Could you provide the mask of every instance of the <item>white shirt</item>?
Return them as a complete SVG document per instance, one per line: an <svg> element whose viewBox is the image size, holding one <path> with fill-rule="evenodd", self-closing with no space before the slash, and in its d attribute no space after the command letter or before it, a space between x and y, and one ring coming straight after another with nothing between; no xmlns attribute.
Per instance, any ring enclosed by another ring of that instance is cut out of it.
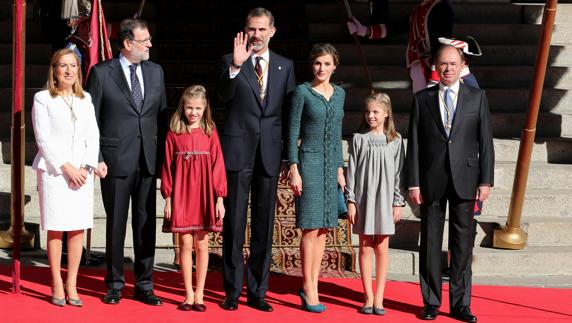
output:
<svg viewBox="0 0 572 323"><path fill-rule="evenodd" d="M120 52L119 58L120 62L129 87L131 90L131 74L129 66L133 64L126 59L124 55ZM137 68L136 69L136 73L140 83L143 97L145 96L145 90L142 72L141 64L138 64Z"/></svg>
<svg viewBox="0 0 572 323"><path fill-rule="evenodd" d="M451 91L450 95L453 101L453 107L454 105L453 111L456 111L460 83L458 79L453 85L449 87L443 84L444 83L439 83L439 106L441 117L444 126L446 123L446 117L447 113L445 107L445 90L449 88L451 89Z"/></svg>
<svg viewBox="0 0 572 323"><path fill-rule="evenodd" d="M262 55L258 55L253 53L250 58L254 68L256 65L256 58L257 56L261 56L260 64L263 72L263 83L264 87L263 91L266 92L266 88L268 83L268 77L269 55L269 50L267 49ZM240 69L234 72L229 68L230 73L229 76L232 79L238 75L240 71Z"/></svg>

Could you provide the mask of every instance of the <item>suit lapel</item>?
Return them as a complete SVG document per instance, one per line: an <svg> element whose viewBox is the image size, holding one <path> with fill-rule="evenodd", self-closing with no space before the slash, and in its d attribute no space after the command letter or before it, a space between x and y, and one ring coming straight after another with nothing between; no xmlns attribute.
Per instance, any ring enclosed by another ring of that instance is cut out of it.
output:
<svg viewBox="0 0 572 323"><path fill-rule="evenodd" d="M269 51L269 58L268 77L266 91L266 106L265 113L268 113L270 108L277 105L270 104L270 100L272 99L271 90L278 87L274 86L278 78L279 68L280 68L279 64L280 62L275 59L275 56L272 51Z"/></svg>
<svg viewBox="0 0 572 323"><path fill-rule="evenodd" d="M254 67L252 63L251 57L249 57L243 64L242 69L243 69L241 74L245 77L253 92L256 98L260 108L261 106L262 108L262 103L260 100L258 83L256 73L254 69Z"/></svg>
<svg viewBox="0 0 572 323"><path fill-rule="evenodd" d="M453 134L457 132L455 129L460 128L463 118L466 109L463 109L463 103L466 101L467 89L463 84L460 84L456 107L455 112L453 119L451 132L451 136L452 138Z"/></svg>
<svg viewBox="0 0 572 323"><path fill-rule="evenodd" d="M122 68L119 59L114 59L111 65L111 70L110 72L113 79L119 88L121 92L127 99L130 103L133 109L138 112L129 87Z"/></svg>
<svg viewBox="0 0 572 323"><path fill-rule="evenodd" d="M442 119L440 111L439 100L440 100L439 95L439 86L435 86L433 90L428 92L428 100L427 104L429 108L430 113L435 121L440 132L445 139L449 138L448 137L445 130Z"/></svg>
<svg viewBox="0 0 572 323"><path fill-rule="evenodd" d="M144 89L144 94L143 101L141 109L141 113L142 115L146 105L147 100L145 99L148 98L150 94L150 86L152 81L152 77L151 72L147 65L146 61L141 61L141 66L144 84L143 83Z"/></svg>

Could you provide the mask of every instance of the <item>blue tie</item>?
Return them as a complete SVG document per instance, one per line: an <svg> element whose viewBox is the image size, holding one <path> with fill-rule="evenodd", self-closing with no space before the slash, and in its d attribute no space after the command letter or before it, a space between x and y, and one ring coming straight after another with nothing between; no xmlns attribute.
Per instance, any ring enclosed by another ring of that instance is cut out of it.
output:
<svg viewBox="0 0 572 323"><path fill-rule="evenodd" d="M143 100L143 96L141 87L139 79L136 73L137 65L134 64L129 66L130 70L131 86L131 91L133 99L137 108L140 113L141 111Z"/></svg>
<svg viewBox="0 0 572 323"><path fill-rule="evenodd" d="M453 100L451 96L452 89L448 88L447 88L444 93L444 99L446 107L445 106L446 111L445 116L445 129L448 136L450 132L450 126L452 123L455 111Z"/></svg>

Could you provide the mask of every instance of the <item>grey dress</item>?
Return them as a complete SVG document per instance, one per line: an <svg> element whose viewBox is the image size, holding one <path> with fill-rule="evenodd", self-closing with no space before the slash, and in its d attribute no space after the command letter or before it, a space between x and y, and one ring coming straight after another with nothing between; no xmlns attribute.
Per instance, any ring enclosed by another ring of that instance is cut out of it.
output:
<svg viewBox="0 0 572 323"><path fill-rule="evenodd" d="M330 100L326 100L322 95L313 90L309 83L304 83L296 87L293 95L288 126L287 144L289 163L296 163L302 179L302 195L296 199L296 227L304 229L329 228L338 226L337 195L337 175L339 167L343 167L342 146L342 132L343 106L345 98L345 92L341 87L333 85L334 91Z"/></svg>
<svg viewBox="0 0 572 323"><path fill-rule="evenodd" d="M349 153L349 163L347 171L347 194L348 200L356 203L357 213L356 223L353 227L353 233L371 235L391 235L395 233L395 227L392 210L393 206L404 206L405 202L402 192L401 170L404 160L404 150L401 136L388 143L385 134L374 134L369 132L354 134Z"/></svg>

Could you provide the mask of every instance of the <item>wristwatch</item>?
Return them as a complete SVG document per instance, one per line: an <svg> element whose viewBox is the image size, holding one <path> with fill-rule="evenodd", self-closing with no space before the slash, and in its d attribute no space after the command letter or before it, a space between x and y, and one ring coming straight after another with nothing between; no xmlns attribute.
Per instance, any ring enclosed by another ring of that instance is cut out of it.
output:
<svg viewBox="0 0 572 323"><path fill-rule="evenodd" d="M235 68L239 69L243 66L242 65L234 64L236 63L232 62L231 63L230 65Z"/></svg>
<svg viewBox="0 0 572 323"><path fill-rule="evenodd" d="M95 168L89 165L85 164L81 165L80 167L84 169L90 174L94 171Z"/></svg>

